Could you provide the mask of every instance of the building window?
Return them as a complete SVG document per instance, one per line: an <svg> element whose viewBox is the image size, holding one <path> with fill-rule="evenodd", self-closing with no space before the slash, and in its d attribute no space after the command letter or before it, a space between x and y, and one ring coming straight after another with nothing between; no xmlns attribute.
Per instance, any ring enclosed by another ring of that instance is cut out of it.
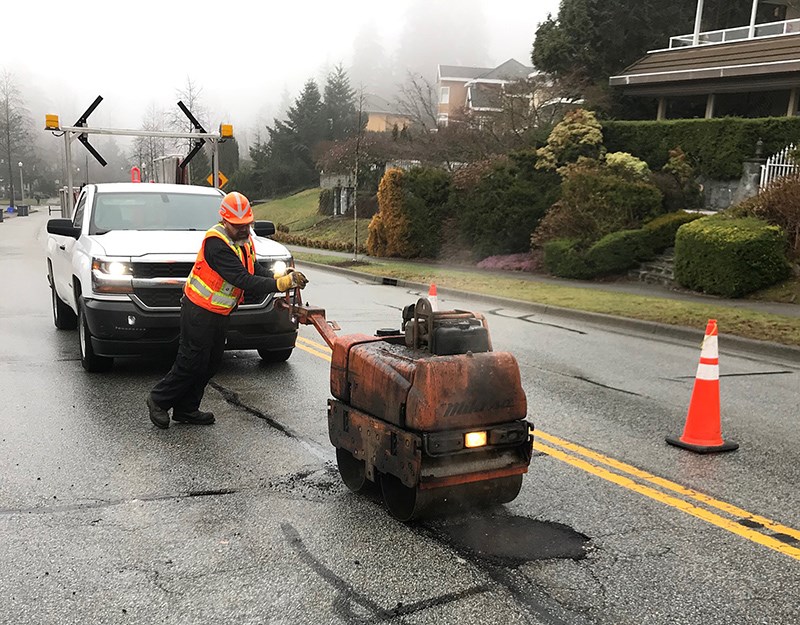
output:
<svg viewBox="0 0 800 625"><path fill-rule="evenodd" d="M450 87L440 87L440 104L449 104Z"/></svg>

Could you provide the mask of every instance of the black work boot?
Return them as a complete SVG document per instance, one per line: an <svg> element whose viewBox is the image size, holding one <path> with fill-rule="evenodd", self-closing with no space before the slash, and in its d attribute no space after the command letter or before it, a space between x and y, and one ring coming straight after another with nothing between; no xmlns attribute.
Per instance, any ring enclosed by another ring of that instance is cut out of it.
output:
<svg viewBox="0 0 800 625"><path fill-rule="evenodd" d="M167 411L156 404L152 397L148 395L146 402L149 412L150 419L154 425L162 429L168 429L170 422L170 417Z"/></svg>
<svg viewBox="0 0 800 625"><path fill-rule="evenodd" d="M197 410L189 412L180 412L176 409L173 413L173 420L184 423L199 425L209 425L215 422L214 413Z"/></svg>

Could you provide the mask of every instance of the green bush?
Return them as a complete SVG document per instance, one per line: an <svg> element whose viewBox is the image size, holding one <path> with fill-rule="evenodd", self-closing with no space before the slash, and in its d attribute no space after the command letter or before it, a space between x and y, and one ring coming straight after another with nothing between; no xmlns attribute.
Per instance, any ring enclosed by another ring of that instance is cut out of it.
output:
<svg viewBox="0 0 800 625"><path fill-rule="evenodd" d="M416 248L416 255L428 258L436 257L441 247L442 225L447 216L448 202L450 191L450 174L442 169L423 167L416 167L407 172L404 181L404 208L409 220L409 229L410 239Z"/></svg>
<svg viewBox="0 0 800 625"><path fill-rule="evenodd" d="M645 221L658 215L662 209L662 196L658 189L648 182L626 177L597 162L585 161L581 163L566 166L562 169L563 177L560 200L550 208L532 237L532 244L536 246L551 240L566 238L580 240L586 247L606 235L620 230L638 228Z"/></svg>
<svg viewBox="0 0 800 625"><path fill-rule="evenodd" d="M383 175L378 192L378 211L370 221L367 247L371 255L410 258L422 256L431 257L436 255L441 245L441 225L446 217L450 187L450 175L443 170L432 168L415 168L407 172L399 169L390 169Z"/></svg>
<svg viewBox="0 0 800 625"><path fill-rule="evenodd" d="M690 289L726 297L738 297L777 283L789 275L790 268L785 256L786 240L781 228L755 218L735 219L715 216L697 220L682 226L678 229L675 244L675 276L678 283Z"/></svg>
<svg viewBox="0 0 800 625"><path fill-rule="evenodd" d="M770 183L755 196L726 211L730 214L739 217L757 217L782 228L787 234L789 251L792 258L800 261L800 176L794 175L780 178Z"/></svg>
<svg viewBox="0 0 800 625"><path fill-rule="evenodd" d="M334 209L334 195L332 189L322 189L319 194L318 207L318 213L322 215L326 215L330 216L333 215Z"/></svg>
<svg viewBox="0 0 800 625"><path fill-rule="evenodd" d="M674 246L677 230L683 225L702 217L703 215L699 213L689 213L682 210L662 215L644 224L643 230L647 232L650 238L650 246L655 253L659 253L670 247Z"/></svg>
<svg viewBox="0 0 800 625"><path fill-rule="evenodd" d="M545 243L543 247L544 257L544 265L548 272L556 276L575 279L588 279L594 275L580 248L580 241L572 239L559 239Z"/></svg>
<svg viewBox="0 0 800 625"><path fill-rule="evenodd" d="M754 156L756 144L760 137L764 143L764 155L775 153L800 136L800 117L762 118L725 118L711 119L651 121L604 121L602 132L606 148L611 152L618 151L628 152L646 161L652 169L659 169L667 163L669 151L677 146L681 147L695 167L696 173L714 179L735 179L741 177L743 161Z"/></svg>
<svg viewBox="0 0 800 625"><path fill-rule="evenodd" d="M478 183L472 188L454 193L449 212L457 219L460 236L476 257L484 258L489 256L525 252L530 249L530 236L547 210L557 198L559 193L560 179L556 172L536 171L529 167L521 166L513 160L497 163L482 175Z"/></svg>
<svg viewBox="0 0 800 625"><path fill-rule="evenodd" d="M606 235L588 249L585 256L586 263L591 272L592 276L606 275L622 272L634 266L639 262L653 256L649 233L642 229L624 230Z"/></svg>

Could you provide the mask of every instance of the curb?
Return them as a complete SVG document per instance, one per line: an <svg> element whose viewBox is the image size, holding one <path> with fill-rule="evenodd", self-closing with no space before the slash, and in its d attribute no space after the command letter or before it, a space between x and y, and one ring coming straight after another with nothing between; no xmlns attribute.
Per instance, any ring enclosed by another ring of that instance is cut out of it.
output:
<svg viewBox="0 0 800 625"><path fill-rule="evenodd" d="M620 330L627 330L659 338L698 343L702 341L704 336L704 329L697 329L605 314L566 308L442 287L436 287L440 295L470 298L479 301L502 306L521 308L542 314L556 315L570 319L592 323ZM720 337L720 352L734 352L778 359L800 365L800 348L767 341L760 341L722 333ZM306 261L297 261L299 264L359 279L361 282L416 289L426 292L430 285L428 284L390 278L360 272L350 269Z"/></svg>

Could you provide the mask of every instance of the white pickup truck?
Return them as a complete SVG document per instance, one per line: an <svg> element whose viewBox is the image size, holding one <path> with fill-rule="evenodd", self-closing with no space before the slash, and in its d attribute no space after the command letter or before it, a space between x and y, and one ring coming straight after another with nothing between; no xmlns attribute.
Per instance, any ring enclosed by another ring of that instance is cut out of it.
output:
<svg viewBox="0 0 800 625"><path fill-rule="evenodd" d="M184 284L191 270L206 230L217 221L222 192L215 188L170 184L111 183L86 185L80 192L72 219L50 219L47 225L47 265L55 327L61 330L78 329L82 365L89 372L109 371L116 357L175 351L179 337L180 301ZM274 362L284 361L291 355L297 335L297 324L286 309L273 304L274 294L256 298L245 295L245 300L232 315L226 343L226 349L256 349L263 360ZM276 272L293 263L290 252L282 245L266 237L274 233L274 224L259 220L254 226L256 251L259 262Z"/></svg>

